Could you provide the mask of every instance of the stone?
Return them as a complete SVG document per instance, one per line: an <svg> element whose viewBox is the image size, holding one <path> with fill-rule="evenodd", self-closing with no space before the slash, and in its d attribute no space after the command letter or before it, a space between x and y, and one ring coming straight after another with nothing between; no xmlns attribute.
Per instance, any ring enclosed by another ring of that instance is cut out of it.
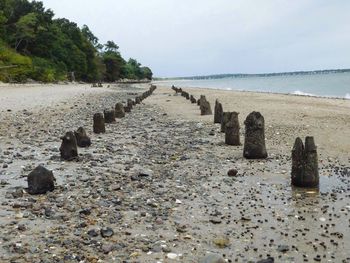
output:
<svg viewBox="0 0 350 263"><path fill-rule="evenodd" d="M269 257L267 259L263 259L256 262L258 263L274 263L275 262L273 257Z"/></svg>
<svg viewBox="0 0 350 263"><path fill-rule="evenodd" d="M114 235L114 231L110 228L108 227L104 227L106 228L102 228L100 231L102 237L106 238L110 237Z"/></svg>
<svg viewBox="0 0 350 263"><path fill-rule="evenodd" d="M226 124L225 131L225 144L230 145L237 146L241 145L240 140L240 127L239 123L238 116L239 113L235 112L231 112L228 120Z"/></svg>
<svg viewBox="0 0 350 263"><path fill-rule="evenodd" d="M236 169L230 169L227 173L227 175L231 177L235 177L238 173L238 170Z"/></svg>
<svg viewBox="0 0 350 263"><path fill-rule="evenodd" d="M215 238L213 241L213 242L217 247L222 248L228 247L230 244L230 240L226 237L217 237L219 238Z"/></svg>
<svg viewBox="0 0 350 263"><path fill-rule="evenodd" d="M277 250L278 251L282 253L284 253L288 252L290 248L289 247L288 245L278 245Z"/></svg>
<svg viewBox="0 0 350 263"><path fill-rule="evenodd" d="M112 110L104 110L104 115L105 123L115 123L116 119L115 121L115 113L114 109L110 109Z"/></svg>
<svg viewBox="0 0 350 263"><path fill-rule="evenodd" d="M258 112L254 111L248 115L245 121L245 138L244 145L243 156L248 159L262 159L267 158L267 153L265 143L265 128L264 117Z"/></svg>
<svg viewBox="0 0 350 263"><path fill-rule="evenodd" d="M54 185L55 179L53 175L53 172L40 165L39 165L29 174L27 178L28 186L28 193L32 195L43 194L50 192L54 190Z"/></svg>
<svg viewBox="0 0 350 263"><path fill-rule="evenodd" d="M93 129L94 133L98 133L97 134L101 133L105 133L105 122L104 117L102 113L95 113L93 117Z"/></svg>
<svg viewBox="0 0 350 263"><path fill-rule="evenodd" d="M317 148L314 141L313 137L308 136L305 140L305 148L302 141L298 136L295 141L292 152L292 164L291 181L292 185L299 187L310 187L315 188L319 187L319 176L318 165Z"/></svg>
<svg viewBox="0 0 350 263"><path fill-rule="evenodd" d="M218 100L218 98L215 102L214 113L214 123L221 123L223 113L223 109L222 105Z"/></svg>
<svg viewBox="0 0 350 263"><path fill-rule="evenodd" d="M69 131L71 132L67 132L62 138L61 136L62 143L59 150L60 150L61 158L65 160L72 160L78 156L77 141L75 136L73 132Z"/></svg>
<svg viewBox="0 0 350 263"><path fill-rule="evenodd" d="M88 137L84 128L83 127L79 127L74 133L75 137L76 137L77 145L80 147L87 147L91 146L91 141L90 137Z"/></svg>
<svg viewBox="0 0 350 263"><path fill-rule="evenodd" d="M211 253L207 255L199 260L199 263L226 263L226 262L223 257L217 254Z"/></svg>
<svg viewBox="0 0 350 263"><path fill-rule="evenodd" d="M118 118L123 118L125 117L125 113L123 104L121 103L117 103L115 106L115 117Z"/></svg>

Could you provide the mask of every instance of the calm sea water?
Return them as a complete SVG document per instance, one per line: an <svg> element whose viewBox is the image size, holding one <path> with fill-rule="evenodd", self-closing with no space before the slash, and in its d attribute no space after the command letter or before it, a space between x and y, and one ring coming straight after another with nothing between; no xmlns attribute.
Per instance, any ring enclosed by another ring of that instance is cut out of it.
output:
<svg viewBox="0 0 350 263"><path fill-rule="evenodd" d="M239 77L219 79L195 80L179 80L157 81L157 83L169 86L174 85L178 87L193 87L212 88L230 90L239 90L265 92L282 93L316 96L333 97L345 98L350 99L350 73L331 73L329 74L297 75L262 77Z"/></svg>

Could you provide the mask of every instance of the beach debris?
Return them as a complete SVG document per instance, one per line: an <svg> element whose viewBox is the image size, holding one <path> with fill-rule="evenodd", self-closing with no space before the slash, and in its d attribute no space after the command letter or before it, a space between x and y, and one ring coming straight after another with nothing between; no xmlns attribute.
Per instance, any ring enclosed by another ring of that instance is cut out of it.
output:
<svg viewBox="0 0 350 263"><path fill-rule="evenodd" d="M110 109L112 110L104 110L104 115L105 123L115 123L115 113L114 109Z"/></svg>
<svg viewBox="0 0 350 263"><path fill-rule="evenodd" d="M292 185L299 187L318 187L319 185L318 157L317 156L317 148L314 141L314 138L308 135L305 139L305 148L301 139L298 137L295 141L292 152L292 164L291 181Z"/></svg>
<svg viewBox="0 0 350 263"><path fill-rule="evenodd" d="M223 257L217 254L211 253L207 255L199 260L199 263L224 263L226 262Z"/></svg>
<svg viewBox="0 0 350 263"><path fill-rule="evenodd" d="M211 115L212 113L211 107L209 102L207 101L205 96L203 95L201 95L200 100L200 107L201 115Z"/></svg>
<svg viewBox="0 0 350 263"><path fill-rule="evenodd" d="M221 123L223 113L223 109L222 105L217 98L215 102L214 115L214 123Z"/></svg>
<svg viewBox="0 0 350 263"><path fill-rule="evenodd" d="M102 113L95 113L93 117L93 132L98 134L101 133L105 133L105 122L104 117Z"/></svg>
<svg viewBox="0 0 350 263"><path fill-rule="evenodd" d="M125 113L123 104L121 103L117 103L115 106L115 117L118 118L123 118L125 117Z"/></svg>
<svg viewBox="0 0 350 263"><path fill-rule="evenodd" d="M238 117L239 113L235 112L230 112L228 121L227 121L225 129L225 144L230 145L237 146L241 145L240 140L240 127Z"/></svg>
<svg viewBox="0 0 350 263"><path fill-rule="evenodd" d="M40 194L44 194L50 191L54 191L54 185L55 179L53 175L53 172L40 165L39 165L31 172L30 173L27 178L28 186L27 192L32 195Z"/></svg>
<svg viewBox="0 0 350 263"><path fill-rule="evenodd" d="M73 132L70 131L65 134L65 135L61 137L62 142L59 151L60 149L61 158L68 161L73 159L77 157L78 155L77 145L77 141L75 136Z"/></svg>
<svg viewBox="0 0 350 263"><path fill-rule="evenodd" d="M264 118L260 112L256 112L254 111L248 115L245 121L245 136L243 156L248 159L260 159L267 158L267 154L265 142L265 129Z"/></svg>
<svg viewBox="0 0 350 263"><path fill-rule="evenodd" d="M86 132L84 128L83 127L79 127L76 132L75 130L74 133L74 134L76 138L77 144L80 147L87 147L91 146L91 141L90 137L88 137Z"/></svg>

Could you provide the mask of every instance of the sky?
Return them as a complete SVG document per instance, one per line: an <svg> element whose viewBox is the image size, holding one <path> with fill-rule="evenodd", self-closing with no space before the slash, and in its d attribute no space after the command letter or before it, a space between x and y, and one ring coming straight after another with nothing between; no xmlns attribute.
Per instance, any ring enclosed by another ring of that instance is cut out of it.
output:
<svg viewBox="0 0 350 263"><path fill-rule="evenodd" d="M134 57L142 64L151 68L156 77L188 76L230 73L262 73L326 69L350 68L350 1L344 0L188 0L43 0L45 7L53 9L56 18L65 17L81 26L86 24L99 39L101 44L113 39L120 47L120 52L124 58Z"/></svg>

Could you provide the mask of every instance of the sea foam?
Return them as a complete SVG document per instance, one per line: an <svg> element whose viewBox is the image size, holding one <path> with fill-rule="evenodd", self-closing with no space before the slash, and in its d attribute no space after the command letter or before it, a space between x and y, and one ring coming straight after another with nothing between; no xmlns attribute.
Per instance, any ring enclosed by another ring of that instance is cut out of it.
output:
<svg viewBox="0 0 350 263"><path fill-rule="evenodd" d="M303 96L317 96L315 95L310 93L306 93L302 91L298 90L295 91L291 94Z"/></svg>

